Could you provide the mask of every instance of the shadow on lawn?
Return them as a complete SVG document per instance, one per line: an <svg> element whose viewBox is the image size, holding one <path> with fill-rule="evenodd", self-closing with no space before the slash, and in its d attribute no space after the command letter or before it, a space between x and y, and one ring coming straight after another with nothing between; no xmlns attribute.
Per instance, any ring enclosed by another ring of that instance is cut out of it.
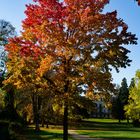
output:
<svg viewBox="0 0 140 140"><path fill-rule="evenodd" d="M40 132L35 132L34 130L29 128L25 133L26 134L26 138L29 140L47 140L45 139L50 140L56 139L57 140L58 139L59 140L63 138L63 135L58 133L57 134L55 130L55 132L50 132L43 130L38 131Z"/></svg>
<svg viewBox="0 0 140 140"><path fill-rule="evenodd" d="M81 131L81 133L79 134L88 135L95 138L100 138L104 140L140 140L140 138L138 137L140 130L140 128L133 127L133 126L130 122L130 124L123 122L122 123L116 122L105 122L89 121L81 121L83 122L78 122L70 125L76 126L72 128L75 129L79 131ZM133 139L132 136L129 135L133 134Z"/></svg>
<svg viewBox="0 0 140 140"><path fill-rule="evenodd" d="M124 123L112 122L114 123L108 122L98 122L94 121L96 122L92 121L82 121L80 122L76 122L78 123L71 124L71 126L73 129L84 130L97 130L110 131L108 130L113 131L129 131L140 132L140 128L138 128L132 127L134 126L130 123L131 124L126 123L122 122Z"/></svg>
<svg viewBox="0 0 140 140"><path fill-rule="evenodd" d="M102 140L140 140L139 138L126 138L128 137L121 138L117 138L111 137L113 138L108 137L110 138L106 137L108 138L99 138ZM97 138L97 140L98 140L98 139Z"/></svg>

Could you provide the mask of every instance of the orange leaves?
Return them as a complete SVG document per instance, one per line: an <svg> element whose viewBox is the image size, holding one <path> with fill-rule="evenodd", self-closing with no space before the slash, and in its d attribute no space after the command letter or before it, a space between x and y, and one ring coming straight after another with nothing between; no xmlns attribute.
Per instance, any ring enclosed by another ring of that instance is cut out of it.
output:
<svg viewBox="0 0 140 140"><path fill-rule="evenodd" d="M51 56L47 56L47 58L41 60L39 68L37 70L38 75L42 77L45 72L49 71L52 67L53 58Z"/></svg>
<svg viewBox="0 0 140 140"><path fill-rule="evenodd" d="M62 3L57 0L34 0L36 3L28 5L25 12L27 17L23 22L23 31L20 37L12 39L9 43L6 49L7 49L10 60L7 64L9 65L10 72L14 74L10 78L16 80L13 78L16 74L16 78L20 80L20 79L35 86L36 83L42 86L47 84L56 89L60 92L64 93L64 88L67 84L67 93L74 94L74 92L78 92L78 85L87 85L87 91L89 87L90 91L92 91L92 89L100 91L106 91L107 87L112 81L110 71L110 67L114 67L117 69L129 65L130 61L127 55L129 51L121 45L125 44L136 44L136 40L135 36L127 31L127 27L125 23L121 19L117 19L117 12L115 11L108 13L102 13L102 10L109 0L65 0ZM19 67L20 63L23 67ZM15 66L19 69L17 71ZM45 80L45 73L47 76ZM17 84L20 82L16 82Z"/></svg>
<svg viewBox="0 0 140 140"><path fill-rule="evenodd" d="M86 7L88 8L84 9L83 13L81 13L81 21L86 20L88 16L89 17L91 13L91 11L90 7Z"/></svg>

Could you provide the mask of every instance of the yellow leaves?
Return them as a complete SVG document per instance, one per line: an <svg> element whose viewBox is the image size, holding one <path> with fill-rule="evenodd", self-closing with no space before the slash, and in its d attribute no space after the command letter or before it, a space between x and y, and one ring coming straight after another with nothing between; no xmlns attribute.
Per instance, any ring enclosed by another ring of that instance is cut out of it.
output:
<svg viewBox="0 0 140 140"><path fill-rule="evenodd" d="M39 68L37 70L37 74L41 76L42 77L44 73L51 69L52 67L52 62L53 58L50 56L45 56L47 57L41 60Z"/></svg>
<svg viewBox="0 0 140 140"><path fill-rule="evenodd" d="M116 52L112 50L109 50L108 56L110 56L111 57L116 55Z"/></svg>
<svg viewBox="0 0 140 140"><path fill-rule="evenodd" d="M101 99L100 95L95 93L91 90L88 90L86 93L86 97L94 101L97 101Z"/></svg>
<svg viewBox="0 0 140 140"><path fill-rule="evenodd" d="M14 85L19 89L23 87L20 85L22 85L21 81L18 80L17 83L15 80Z"/></svg>

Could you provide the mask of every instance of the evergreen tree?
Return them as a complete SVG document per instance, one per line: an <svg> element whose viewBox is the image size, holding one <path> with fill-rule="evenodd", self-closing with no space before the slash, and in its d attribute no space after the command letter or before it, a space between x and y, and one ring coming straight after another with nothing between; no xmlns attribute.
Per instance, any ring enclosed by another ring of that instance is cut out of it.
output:
<svg viewBox="0 0 140 140"><path fill-rule="evenodd" d="M117 100L118 109L117 113L118 111L118 117L120 123L120 119L121 120L125 118L125 114L124 107L128 102L129 90L128 91L127 79L125 78L123 78L121 84L120 91L119 89L119 94Z"/></svg>
<svg viewBox="0 0 140 140"><path fill-rule="evenodd" d="M132 78L129 86L129 90L133 87L135 86L135 82L134 78Z"/></svg>

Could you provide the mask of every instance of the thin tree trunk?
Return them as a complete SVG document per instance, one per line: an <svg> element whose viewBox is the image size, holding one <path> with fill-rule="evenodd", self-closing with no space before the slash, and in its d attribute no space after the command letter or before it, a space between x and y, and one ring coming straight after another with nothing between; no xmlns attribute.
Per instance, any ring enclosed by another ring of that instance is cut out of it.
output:
<svg viewBox="0 0 140 140"><path fill-rule="evenodd" d="M47 119L46 124L46 128L49 128L48 121Z"/></svg>
<svg viewBox="0 0 140 140"><path fill-rule="evenodd" d="M40 131L39 120L39 114L37 112L36 116L35 129L36 132L39 132Z"/></svg>
<svg viewBox="0 0 140 140"><path fill-rule="evenodd" d="M65 101L64 106L64 112L63 125L63 140L68 140L68 105L67 101Z"/></svg>
<svg viewBox="0 0 140 140"><path fill-rule="evenodd" d="M127 124L129 124L129 118L127 118Z"/></svg>
<svg viewBox="0 0 140 140"><path fill-rule="evenodd" d="M42 127L44 127L44 121L45 123L44 119L44 115L43 114L41 121Z"/></svg>
<svg viewBox="0 0 140 140"><path fill-rule="evenodd" d="M32 98L33 108L34 121L35 125L35 130L37 133L40 129L39 124L39 114L38 110L39 112L38 107L38 96L33 94Z"/></svg>
<svg viewBox="0 0 140 140"><path fill-rule="evenodd" d="M119 123L121 123L121 119L119 117Z"/></svg>

